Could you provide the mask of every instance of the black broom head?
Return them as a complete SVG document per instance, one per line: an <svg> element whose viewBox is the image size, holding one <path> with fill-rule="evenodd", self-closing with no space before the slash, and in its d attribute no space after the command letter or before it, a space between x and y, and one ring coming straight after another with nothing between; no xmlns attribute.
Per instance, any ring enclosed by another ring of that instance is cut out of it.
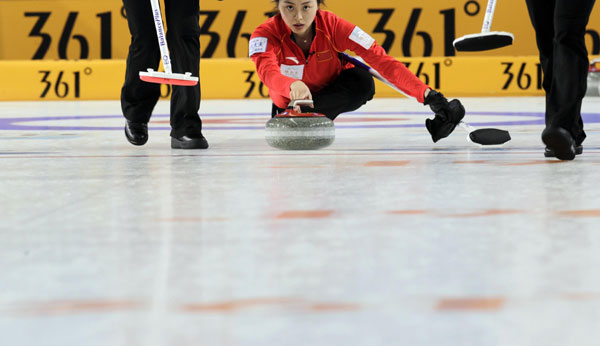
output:
<svg viewBox="0 0 600 346"><path fill-rule="evenodd" d="M513 43L514 37L511 33L503 32L491 32L487 33L483 33L468 35L459 38L454 41L454 46L457 51L483 51L495 49L510 45Z"/></svg>
<svg viewBox="0 0 600 346"><path fill-rule="evenodd" d="M475 143L483 145L498 145L503 144L511 140L511 137L508 131L499 129L491 128L484 128L475 130L469 133L469 138Z"/></svg>

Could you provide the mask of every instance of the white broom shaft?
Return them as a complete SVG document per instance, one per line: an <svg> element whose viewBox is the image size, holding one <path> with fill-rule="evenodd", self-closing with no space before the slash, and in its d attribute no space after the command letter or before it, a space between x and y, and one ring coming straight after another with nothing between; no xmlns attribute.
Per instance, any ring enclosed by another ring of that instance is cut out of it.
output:
<svg viewBox="0 0 600 346"><path fill-rule="evenodd" d="M408 97L411 97L408 95L397 87L382 76L375 70L371 68L369 71L374 77L393 89L398 92ZM459 125L465 130L470 133L471 132L475 130L477 130L471 126L463 121L460 121Z"/></svg>
<svg viewBox="0 0 600 346"><path fill-rule="evenodd" d="M150 0L152 8L153 16L158 39L162 60L165 71L168 74L172 74L172 70L171 61L168 48L166 36L162 19L162 14L160 9L159 0Z"/></svg>
<svg viewBox="0 0 600 346"><path fill-rule="evenodd" d="M365 68L371 75L393 89L398 92L408 97L411 97L401 90L396 86L390 82L377 71L363 62L358 59L347 54L343 53L346 60L351 62L357 67ZM477 129L462 121L458 124L469 133Z"/></svg>
<svg viewBox="0 0 600 346"><path fill-rule="evenodd" d="M374 77L390 87L396 91L402 94L407 97L412 97L408 95L400 89L390 82L385 78L377 71L371 68L369 71Z"/></svg>
<svg viewBox="0 0 600 346"><path fill-rule="evenodd" d="M476 130L476 129L463 121L460 121L459 126L460 124L460 127L467 131L469 133L470 133Z"/></svg>
<svg viewBox="0 0 600 346"><path fill-rule="evenodd" d="M401 90L396 86L390 82L377 71L356 58L353 57L346 54L344 54L348 60L356 65L361 67L366 68L371 75L385 84L391 88L407 97L411 97ZM462 121L458 124L469 133L477 129Z"/></svg>
<svg viewBox="0 0 600 346"><path fill-rule="evenodd" d="M488 0L487 8L486 11L482 27L482 33L489 33L491 28L492 23L497 0Z"/></svg>

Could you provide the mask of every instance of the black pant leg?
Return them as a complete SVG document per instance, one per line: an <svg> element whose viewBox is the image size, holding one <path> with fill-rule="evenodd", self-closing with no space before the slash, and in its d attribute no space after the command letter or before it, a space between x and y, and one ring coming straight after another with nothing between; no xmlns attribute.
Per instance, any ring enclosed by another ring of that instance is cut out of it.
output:
<svg viewBox="0 0 600 346"><path fill-rule="evenodd" d="M128 20L129 29L132 37L127 60L125 80L121 93L121 107L125 118L133 122L147 123L150 119L153 110L160 96L160 86L157 84L147 83L140 80L139 75L139 71L145 71L149 68L157 70L159 65L160 55L153 19L150 2L137 0L123 0Z"/></svg>
<svg viewBox="0 0 600 346"><path fill-rule="evenodd" d="M333 121L339 114L356 110L374 97L375 89L373 78L368 71L360 68L353 68L342 71L339 77L333 83L317 93L313 95L314 105L314 109L302 107L303 111L322 113Z"/></svg>
<svg viewBox="0 0 600 346"><path fill-rule="evenodd" d="M554 26L553 19L555 10L556 0L526 0L529 15L536 34L536 41L539 53L540 62L543 72L543 88L546 93L546 109L548 106L549 96L549 92L551 88L553 76L554 52Z"/></svg>
<svg viewBox="0 0 600 346"><path fill-rule="evenodd" d="M165 15L167 23L167 40L171 54L173 71L175 73L191 72L193 76L199 76L200 50L199 37L200 33L199 20L199 0L165 0ZM201 134L202 124L199 114L200 102L201 97L199 84L193 87L172 86L171 109L171 136L176 137Z"/></svg>
<svg viewBox="0 0 600 346"><path fill-rule="evenodd" d="M581 144L586 137L581 116L581 104L587 88L587 74L589 63L585 41L585 30L595 0L526 0L530 17L536 33L536 39L540 55L540 60L544 74L543 86L546 93L546 126L559 126L571 132L577 144Z"/></svg>
<svg viewBox="0 0 600 346"><path fill-rule="evenodd" d="M587 89L587 75L589 67L588 53L585 44L585 32L595 0L556 0L556 7L554 20L555 26L553 80L549 95L548 107L546 113L550 125L564 128L570 131L577 143L580 144L586 137L581 116L581 105Z"/></svg>

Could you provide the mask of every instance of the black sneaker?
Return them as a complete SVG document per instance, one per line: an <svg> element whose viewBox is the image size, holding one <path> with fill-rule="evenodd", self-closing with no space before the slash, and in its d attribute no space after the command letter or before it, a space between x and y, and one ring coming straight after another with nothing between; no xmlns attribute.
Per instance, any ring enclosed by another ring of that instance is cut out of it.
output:
<svg viewBox="0 0 600 346"><path fill-rule="evenodd" d="M187 135L175 138L176 137L171 137L171 149L207 149L209 146L207 141L205 137L201 135L191 135L187 136Z"/></svg>
<svg viewBox="0 0 600 346"><path fill-rule="evenodd" d="M556 157L553 151L548 147L546 147L544 152L544 156L548 158L552 158ZM577 155L581 155L583 150L583 149L582 145L579 145L575 147L575 154Z"/></svg>
<svg viewBox="0 0 600 346"><path fill-rule="evenodd" d="M560 127L546 127L542 133L542 140L547 147L554 153L555 157L561 160L573 160L576 155L575 142L571 134L566 130Z"/></svg>

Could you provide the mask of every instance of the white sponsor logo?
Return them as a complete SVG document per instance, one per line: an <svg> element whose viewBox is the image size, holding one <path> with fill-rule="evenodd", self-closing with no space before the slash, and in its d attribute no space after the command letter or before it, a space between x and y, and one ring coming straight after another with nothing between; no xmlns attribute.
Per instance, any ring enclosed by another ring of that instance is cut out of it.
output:
<svg viewBox="0 0 600 346"><path fill-rule="evenodd" d="M295 63L298 64L300 63L298 59L295 57L287 57L284 59L289 60L290 60Z"/></svg>
<svg viewBox="0 0 600 346"><path fill-rule="evenodd" d="M255 54L258 53L262 53L266 52L267 48L268 39L265 37L258 37L251 39L249 43L249 55L250 57Z"/></svg>
<svg viewBox="0 0 600 346"><path fill-rule="evenodd" d="M357 26L356 26L354 30L352 32L349 38L353 41L360 45L364 48L368 50L372 46L375 41L375 39L373 38L367 33L361 29Z"/></svg>
<svg viewBox="0 0 600 346"><path fill-rule="evenodd" d="M300 80L303 78L304 65L286 65L282 64L280 68L283 75L288 77Z"/></svg>

